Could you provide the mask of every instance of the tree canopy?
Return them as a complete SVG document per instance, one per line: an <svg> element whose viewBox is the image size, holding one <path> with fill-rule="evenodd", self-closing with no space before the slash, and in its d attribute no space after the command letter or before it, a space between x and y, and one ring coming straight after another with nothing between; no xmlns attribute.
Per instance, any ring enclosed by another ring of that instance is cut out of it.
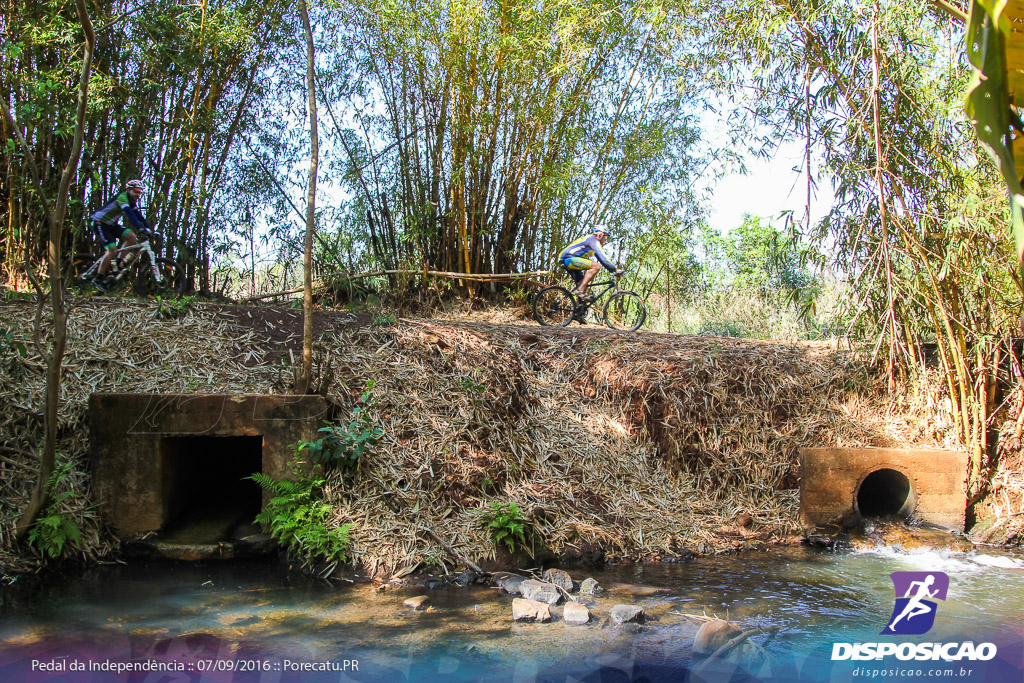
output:
<svg viewBox="0 0 1024 683"><path fill-rule="evenodd" d="M598 222L614 228L617 257L647 290L671 294L678 285L658 279L665 269L699 275L701 252L726 259L737 277L764 289L808 290L815 267L847 285L845 328L869 342L894 382L920 366L922 343L935 343L962 439L973 447L975 471L985 468L1000 379L1020 375L1011 343L1023 303L1004 190L965 113L962 99L972 75L962 25L924 0L705 0L525 3L514 0L340 0L310 6L320 153L313 245L319 277L398 268L496 274L549 269L560 247ZM86 217L130 178L143 176L149 187L147 217L164 229L167 254L185 261L193 287L209 293L228 282L249 292L273 278L287 286L297 279L310 140L303 29L290 3L241 0L176 1L102 0L91 7L97 36L82 157L70 186L68 253L89 245ZM0 8L0 84L12 116L2 123L0 198L8 209L0 234L0 260L7 285L23 287L26 270L41 270L48 237L44 206L28 170L37 164L44 190L53 193L71 153L80 34L74 8L64 3L6 3ZM831 183L837 200L820 222L795 212L772 227L751 218L723 241L703 238L701 188L722 164L768 153L786 140L807 148L801 175L809 201L819 184ZM702 135L701 118L713 111L730 134L719 144Z"/></svg>

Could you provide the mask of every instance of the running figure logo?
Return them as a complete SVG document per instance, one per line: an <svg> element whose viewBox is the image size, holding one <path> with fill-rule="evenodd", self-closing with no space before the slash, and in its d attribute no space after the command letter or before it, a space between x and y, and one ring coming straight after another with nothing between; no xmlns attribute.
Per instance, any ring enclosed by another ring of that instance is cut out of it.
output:
<svg viewBox="0 0 1024 683"><path fill-rule="evenodd" d="M889 622L882 634L916 635L925 633L932 628L937 610L936 600L946 600L950 579L944 572L935 572L895 572L890 575L893 582L896 596L893 612Z"/></svg>

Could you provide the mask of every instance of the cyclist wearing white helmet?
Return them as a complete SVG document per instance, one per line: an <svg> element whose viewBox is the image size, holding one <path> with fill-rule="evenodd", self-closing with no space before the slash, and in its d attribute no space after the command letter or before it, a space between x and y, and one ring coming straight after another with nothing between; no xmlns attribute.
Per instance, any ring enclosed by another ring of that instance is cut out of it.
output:
<svg viewBox="0 0 1024 683"><path fill-rule="evenodd" d="M141 180L134 179L127 182L124 190L90 217L94 228L100 236L102 244L106 247L107 251L98 270L97 281L108 275L113 258L117 255L119 239L123 248L137 244L137 237L129 225L120 225L119 220L123 216L140 232L145 233L151 230L145 219L137 209L138 200L145 188Z"/></svg>
<svg viewBox="0 0 1024 683"><path fill-rule="evenodd" d="M577 286L573 294L580 297L587 297L586 290L603 266L616 275L621 275L624 271L615 267L603 252L602 247L609 239L610 233L606 226L600 225L593 228L592 234L576 240L562 250L558 258Z"/></svg>

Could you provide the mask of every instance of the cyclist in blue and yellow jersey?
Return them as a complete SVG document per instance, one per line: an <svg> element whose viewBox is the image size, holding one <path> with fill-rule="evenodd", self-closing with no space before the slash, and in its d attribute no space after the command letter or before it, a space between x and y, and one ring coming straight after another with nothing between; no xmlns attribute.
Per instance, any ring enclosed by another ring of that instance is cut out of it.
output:
<svg viewBox="0 0 1024 683"><path fill-rule="evenodd" d="M128 247L137 243L137 236L127 224L123 226L118 222L123 215L132 226L141 233L147 233L151 230L145 219L137 208L138 200L145 188L141 180L131 180L126 183L125 190L90 216L94 227L107 251L98 270L97 283L102 289L102 281L108 273L113 259L117 255L119 239L122 247Z"/></svg>
<svg viewBox="0 0 1024 683"><path fill-rule="evenodd" d="M609 230L604 226L596 226L591 235L578 239L563 249L558 258L576 284L576 288L573 294L579 297L587 297L586 290L603 266L616 275L622 275L623 271L612 264L602 250L602 246L609 238Z"/></svg>

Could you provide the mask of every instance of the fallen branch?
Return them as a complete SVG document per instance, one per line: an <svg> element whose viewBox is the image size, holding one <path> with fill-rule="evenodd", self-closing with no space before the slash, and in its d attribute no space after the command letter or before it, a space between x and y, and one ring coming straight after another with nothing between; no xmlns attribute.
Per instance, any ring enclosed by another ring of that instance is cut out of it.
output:
<svg viewBox="0 0 1024 683"><path fill-rule="evenodd" d="M36 456L28 452L21 449L13 449L8 445L0 445L0 450L4 453L8 453L13 456L22 456L31 460L35 460ZM4 462L15 467L19 467L26 471L34 474L40 470L24 463L20 463L14 460L0 456L0 461Z"/></svg>
<svg viewBox="0 0 1024 683"><path fill-rule="evenodd" d="M1 456L0 457L0 461L9 465L20 468L31 474L35 474L39 471L37 469L14 460ZM4 448L3 450L10 452L18 452L13 449L8 449Z"/></svg>
<svg viewBox="0 0 1024 683"><path fill-rule="evenodd" d="M420 528L428 534L451 555L462 563L468 568L480 575L487 574L481 568L460 554L451 546L441 538L432 530L426 527Z"/></svg>
<svg viewBox="0 0 1024 683"><path fill-rule="evenodd" d="M671 613L677 614L686 618L691 619L698 621L704 622L711 621L719 621L720 619L714 616L699 615L691 614L679 611L674 611Z"/></svg>
<svg viewBox="0 0 1024 683"><path fill-rule="evenodd" d="M728 652L744 642L754 635L773 632L781 629L781 626L772 626L768 627L749 629L742 632L722 645L705 660L692 670L694 674L698 673Z"/></svg>
<svg viewBox="0 0 1024 683"><path fill-rule="evenodd" d="M349 276L341 276L342 280L351 281L388 275L416 275L436 277L451 279L461 279L486 282L491 281L516 281L528 278L554 274L554 271L536 271L524 273L503 273L487 274L465 273L443 271L395 269L397 270L383 270Z"/></svg>
<svg viewBox="0 0 1024 683"><path fill-rule="evenodd" d="M450 279L462 279L483 282L502 282L506 281L519 282L537 287L543 287L547 284L528 279L529 278L555 274L555 271L537 271L525 273L473 274L451 272L396 269L389 269L349 276L341 276L338 282L352 282L358 280L389 275L417 275ZM304 291L302 287L249 297L242 300L242 303L298 293ZM315 290L326 288L328 284L321 282L317 282L313 284Z"/></svg>
<svg viewBox="0 0 1024 683"><path fill-rule="evenodd" d="M299 287L292 289L276 292L249 297L242 300L243 303L292 294L303 292L304 287ZM318 291L328 286L320 281L312 284L314 290Z"/></svg>

